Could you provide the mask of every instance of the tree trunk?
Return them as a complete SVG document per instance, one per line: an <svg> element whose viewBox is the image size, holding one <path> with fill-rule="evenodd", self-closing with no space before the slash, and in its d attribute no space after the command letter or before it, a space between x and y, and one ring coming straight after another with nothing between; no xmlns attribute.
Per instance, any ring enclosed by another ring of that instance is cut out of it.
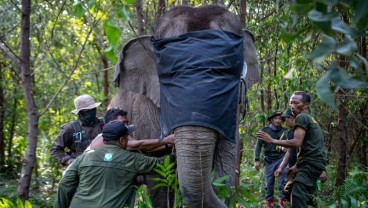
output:
<svg viewBox="0 0 368 208"><path fill-rule="evenodd" d="M17 88L13 88L14 92L13 90L14 97L13 102L13 110L10 112L12 112L11 123L9 132L9 143L7 152L8 154L8 158L12 158L12 153L13 139L15 132L15 127L17 116L17 104L18 104L16 96L17 94Z"/></svg>
<svg viewBox="0 0 368 208"><path fill-rule="evenodd" d="M345 105L345 97L343 96L343 92L340 90L341 97L339 107L338 129L339 133L338 148L339 149L338 154L338 161L336 178L335 185L338 186L342 185L346 177L347 157L347 147L348 141L347 130L345 122L347 118L347 111Z"/></svg>
<svg viewBox="0 0 368 208"><path fill-rule="evenodd" d="M109 67L108 62L105 56L102 56L101 58L103 63L104 71L103 75L104 81L104 88L103 86L104 92L104 98L103 103L104 101L104 107L105 111L106 111L109 104L109 80L108 65Z"/></svg>
<svg viewBox="0 0 368 208"><path fill-rule="evenodd" d="M5 102L3 84L3 70L2 66L3 66L1 63L0 68L0 173L3 173L5 170L5 142L4 127L5 109Z"/></svg>
<svg viewBox="0 0 368 208"><path fill-rule="evenodd" d="M240 3L240 20L243 24L243 27L246 28L247 21L246 20L246 0L241 0Z"/></svg>
<svg viewBox="0 0 368 208"><path fill-rule="evenodd" d="M237 142L236 147L235 176L234 181L236 190L238 192L240 184L240 174L242 158L242 150L244 145L242 140L239 135L238 130L237 130L236 134L236 138ZM243 24L243 25L245 29L245 12L246 0L241 0L241 12L242 10L240 20ZM237 121L237 125L238 127L240 123L241 113L241 108L244 107L244 103L245 99L242 99L238 105L238 109L237 116L238 114ZM241 96L246 96L246 86L240 85L241 88L243 87L244 89L240 89ZM243 108L244 112L246 112L247 108Z"/></svg>
<svg viewBox="0 0 368 208"><path fill-rule="evenodd" d="M143 36L145 34L144 31L143 19L142 4L141 0L136 0L135 4L134 4L136 12L137 24L138 36Z"/></svg>
<svg viewBox="0 0 368 208"><path fill-rule="evenodd" d="M157 6L158 5L156 14L155 18L155 22L159 22L158 21L163 14L165 12L166 8L165 0L158 0Z"/></svg>
<svg viewBox="0 0 368 208"><path fill-rule="evenodd" d="M23 201L27 200L29 197L29 192L31 181L32 173L35 163L36 149L37 145L38 127L38 118L39 120L37 109L34 101L32 92L33 88L32 79L32 73L30 69L30 24L31 4L31 0L22 0L22 4L21 31L21 50L20 54L21 64L21 70L22 82L24 98L27 110L28 130L28 134L27 147L25 151L25 155L22 164L22 169L21 176L19 180L17 189L19 198Z"/></svg>

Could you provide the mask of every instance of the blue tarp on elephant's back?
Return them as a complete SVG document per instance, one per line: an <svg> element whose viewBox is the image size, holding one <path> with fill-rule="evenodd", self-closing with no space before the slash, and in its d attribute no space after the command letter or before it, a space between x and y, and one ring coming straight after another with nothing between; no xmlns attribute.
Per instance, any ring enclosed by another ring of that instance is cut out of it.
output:
<svg viewBox="0 0 368 208"><path fill-rule="evenodd" d="M171 133L174 128L187 125L196 125L208 127L216 130L226 137L230 141L235 142L236 121L238 94L238 89L243 63L243 37L232 33L220 30L208 30L204 31L192 32L165 39L151 39L155 51L157 68L160 84L160 101L161 127L163 135L167 135Z"/></svg>

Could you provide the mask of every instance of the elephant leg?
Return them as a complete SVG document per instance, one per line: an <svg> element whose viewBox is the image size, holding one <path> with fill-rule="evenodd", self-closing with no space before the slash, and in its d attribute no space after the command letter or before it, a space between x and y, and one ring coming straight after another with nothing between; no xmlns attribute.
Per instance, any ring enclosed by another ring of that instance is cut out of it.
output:
<svg viewBox="0 0 368 208"><path fill-rule="evenodd" d="M214 156L213 169L215 173L215 179L216 179L227 175L231 177L229 179L225 181L227 189L230 190L231 186L235 186L235 166L236 148L236 144L229 141L222 136L221 135L218 139L215 150ZM228 204L230 199L226 199L226 204Z"/></svg>
<svg viewBox="0 0 368 208"><path fill-rule="evenodd" d="M197 126L182 126L184 127L179 127L174 130L175 136L175 141L177 160L178 178L183 199L187 206L191 208L205 207L221 208L226 206L216 195L212 187L212 184L210 176L212 171L213 157L217 140L217 132L209 128Z"/></svg>

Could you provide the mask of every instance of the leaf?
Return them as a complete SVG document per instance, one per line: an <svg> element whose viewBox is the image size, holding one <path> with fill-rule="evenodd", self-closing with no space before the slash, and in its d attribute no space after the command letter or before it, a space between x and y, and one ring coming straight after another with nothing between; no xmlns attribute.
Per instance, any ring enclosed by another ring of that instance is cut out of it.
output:
<svg viewBox="0 0 368 208"><path fill-rule="evenodd" d="M24 208L22 200L19 198L18 197L16 201L17 205L17 208Z"/></svg>
<svg viewBox="0 0 368 208"><path fill-rule="evenodd" d="M166 182L166 180L159 178L150 178L151 181L158 182Z"/></svg>
<svg viewBox="0 0 368 208"><path fill-rule="evenodd" d="M331 28L336 31L349 35L356 35L357 33L353 28L344 22L339 18L336 18L331 21Z"/></svg>
<svg viewBox="0 0 368 208"><path fill-rule="evenodd" d="M96 3L96 0L90 0L89 2L88 0L87 6L88 8L92 8Z"/></svg>
<svg viewBox="0 0 368 208"><path fill-rule="evenodd" d="M368 83L364 81L358 80L353 78L342 68L338 66L336 65L338 64L331 64L330 67L329 66L331 72L330 77L331 81L334 82L335 85L345 89L352 89L363 88L368 87Z"/></svg>
<svg viewBox="0 0 368 208"><path fill-rule="evenodd" d="M11 208L16 207L14 203L10 200L6 198L0 198L0 207L4 207L9 208L7 207Z"/></svg>
<svg viewBox="0 0 368 208"><path fill-rule="evenodd" d="M314 9L308 13L308 17L313 21L318 22L327 22L332 20L333 19L338 17L339 16L335 13L325 13L318 11L315 9Z"/></svg>
<svg viewBox="0 0 368 208"><path fill-rule="evenodd" d="M115 63L117 62L117 58L114 52L113 47L109 46L111 47L109 47L103 51L103 53L111 62Z"/></svg>
<svg viewBox="0 0 368 208"><path fill-rule="evenodd" d="M303 16L307 14L308 14L308 12L315 6L309 1L308 3L308 1L305 3L299 3L299 2L292 5L291 7L291 11L292 11L294 15L299 16Z"/></svg>
<svg viewBox="0 0 368 208"><path fill-rule="evenodd" d="M167 167L168 167L171 161L169 156L167 156L166 158L165 156L164 162L164 166ZM169 167L168 169L170 169Z"/></svg>
<svg viewBox="0 0 368 208"><path fill-rule="evenodd" d="M284 42L289 43L293 41L295 39L295 35L290 34L289 32L284 29L281 31L281 35L280 37Z"/></svg>
<svg viewBox="0 0 368 208"><path fill-rule="evenodd" d="M331 28L331 22L329 21L325 22L313 22L315 26L316 26L320 29L321 29L324 34L332 37L333 35L334 37L334 32Z"/></svg>
<svg viewBox="0 0 368 208"><path fill-rule="evenodd" d="M341 204L340 204L342 208L348 208L349 206L349 204L346 200L342 199L340 201Z"/></svg>
<svg viewBox="0 0 368 208"><path fill-rule="evenodd" d="M162 177L166 178L166 173L156 168L154 168L155 172L156 172L162 176Z"/></svg>
<svg viewBox="0 0 368 208"><path fill-rule="evenodd" d="M264 114L256 114L256 116L255 117L257 122L260 123L261 123L266 120L267 116Z"/></svg>
<svg viewBox="0 0 368 208"><path fill-rule="evenodd" d="M349 37L351 36L345 36L344 39L344 41L336 51L338 53L347 56L351 56L357 49L357 44L354 40Z"/></svg>
<svg viewBox="0 0 368 208"><path fill-rule="evenodd" d="M104 30L106 35L109 42L109 45L116 46L119 44L120 38L120 31L118 27L110 20L106 20L104 23Z"/></svg>
<svg viewBox="0 0 368 208"><path fill-rule="evenodd" d="M252 194L245 190L246 189L241 188L239 191L242 195L246 196L249 201L253 203L256 203L258 201Z"/></svg>
<svg viewBox="0 0 368 208"><path fill-rule="evenodd" d="M124 5L120 5L116 7L116 12L118 16L119 17L126 21L129 21L130 19L129 13L126 6Z"/></svg>
<svg viewBox="0 0 368 208"><path fill-rule="evenodd" d="M366 58L358 54L355 55L360 59L363 64L367 74L368 74L368 62Z"/></svg>
<svg viewBox="0 0 368 208"><path fill-rule="evenodd" d="M162 184L158 184L153 187L153 189L156 189L162 187L168 187L166 186L168 185L164 184L160 183Z"/></svg>
<svg viewBox="0 0 368 208"><path fill-rule="evenodd" d="M358 206L357 200L353 197L350 196L351 207L357 208Z"/></svg>
<svg viewBox="0 0 368 208"><path fill-rule="evenodd" d="M249 203L241 197L240 196L236 194L234 197L238 203L240 203L242 206L247 207L248 207Z"/></svg>
<svg viewBox="0 0 368 208"><path fill-rule="evenodd" d="M137 0L125 0L127 4L134 4L136 1Z"/></svg>
<svg viewBox="0 0 368 208"><path fill-rule="evenodd" d="M80 18L81 17L83 17L86 11L83 6L82 3L78 1L79 2L74 3L73 6L73 10L76 16Z"/></svg>
<svg viewBox="0 0 368 208"><path fill-rule="evenodd" d="M365 23L368 15L368 1L366 0L357 0L353 7L353 9L355 12L355 13L352 19L352 22L356 24L362 20L364 20Z"/></svg>
<svg viewBox="0 0 368 208"><path fill-rule="evenodd" d="M166 167L159 163L156 165L156 166L160 168L160 170L165 171L166 171Z"/></svg>
<svg viewBox="0 0 368 208"><path fill-rule="evenodd" d="M24 208L32 208L32 203L31 205L30 201L26 200L24 204Z"/></svg>
<svg viewBox="0 0 368 208"><path fill-rule="evenodd" d="M213 181L216 183L222 183L229 179L231 177L228 175L224 175L226 176L223 176L219 178L218 178L215 180Z"/></svg>
<svg viewBox="0 0 368 208"><path fill-rule="evenodd" d="M317 94L320 100L324 102L331 107L331 108L336 110L336 106L333 98L332 93L329 82L330 77L331 73L331 70L329 70L317 81L316 86L317 90Z"/></svg>
<svg viewBox="0 0 368 208"><path fill-rule="evenodd" d="M331 53L335 50L336 43L335 39L329 36L325 35L323 35L322 39L322 43L321 43L315 47L311 53L305 56L306 59L313 60L318 58L323 57Z"/></svg>

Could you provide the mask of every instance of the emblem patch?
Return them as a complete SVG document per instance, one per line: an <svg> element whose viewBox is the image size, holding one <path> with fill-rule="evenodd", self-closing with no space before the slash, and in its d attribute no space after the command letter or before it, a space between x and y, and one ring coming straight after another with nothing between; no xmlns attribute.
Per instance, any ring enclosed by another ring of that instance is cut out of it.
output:
<svg viewBox="0 0 368 208"><path fill-rule="evenodd" d="M113 154L111 153L105 153L104 160L105 161L112 161L112 158Z"/></svg>

